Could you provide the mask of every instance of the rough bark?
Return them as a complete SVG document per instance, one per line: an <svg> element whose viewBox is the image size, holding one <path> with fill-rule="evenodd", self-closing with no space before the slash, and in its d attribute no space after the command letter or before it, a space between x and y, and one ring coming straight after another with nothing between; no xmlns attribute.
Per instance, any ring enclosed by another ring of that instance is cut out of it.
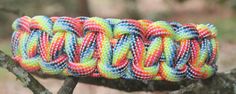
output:
<svg viewBox="0 0 236 94"><path fill-rule="evenodd" d="M17 78L18 79L22 82L24 86L28 88L35 94L51 94L51 92L49 91L42 85L30 74L24 70L12 59L11 58L11 57L5 54L1 51L0 52L0 66L7 69L10 72L14 74Z"/></svg>
<svg viewBox="0 0 236 94"><path fill-rule="evenodd" d="M77 84L79 79L74 77L67 77L64 82L61 88L59 89L58 94L72 94L74 89L75 88Z"/></svg>
<svg viewBox="0 0 236 94"><path fill-rule="evenodd" d="M75 87L77 83L78 82L90 84L107 87L120 90L123 91L131 92L138 91L173 91L169 93L172 94L236 94L236 69L234 69L230 71L232 72L226 73L217 73L213 76L211 78L203 80L194 80L196 81L190 80L184 80L179 82L157 81L150 80L148 81L138 80L116 79L115 80L103 78L81 77L66 77L64 84L58 92L60 94L72 94ZM25 86L29 88L30 90L36 94L42 93L46 94L50 94L50 92L44 87L35 79L30 74L25 71L15 62L8 56L1 51L0 52L0 66L7 69L9 71L13 73L19 79L23 82ZM57 76L44 76L38 72L37 76L45 78L52 77L57 78L59 77ZM60 77L58 78L63 79L65 77Z"/></svg>
<svg viewBox="0 0 236 94"><path fill-rule="evenodd" d="M180 88L180 90L177 90L170 93L171 94L236 94L236 68L232 70L228 73L218 73L214 76L208 79L204 80L200 80L194 83L192 83L188 85L185 87Z"/></svg>
<svg viewBox="0 0 236 94"><path fill-rule="evenodd" d="M111 88L129 92L138 91L151 91L149 92L156 91L174 91L169 93L174 94L236 94L236 69L234 69L229 73L218 73L212 77L208 79L202 80L194 80L196 81L185 80L178 82L157 81L150 81L132 80L128 80L122 79L112 80L103 78L99 78L81 77L79 78L79 82L91 84L108 87Z"/></svg>

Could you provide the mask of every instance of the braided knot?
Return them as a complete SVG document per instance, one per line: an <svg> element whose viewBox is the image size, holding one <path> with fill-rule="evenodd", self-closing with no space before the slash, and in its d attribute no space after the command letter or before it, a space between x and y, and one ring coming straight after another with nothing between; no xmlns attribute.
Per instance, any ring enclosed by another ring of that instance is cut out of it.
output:
<svg viewBox="0 0 236 94"><path fill-rule="evenodd" d="M118 38L122 36L123 35L127 34L130 35L135 34L133 35L138 35L142 37L143 37L143 33L144 31L141 25L138 21L129 19L126 19L119 22L119 23L115 25L114 30L114 38Z"/></svg>
<svg viewBox="0 0 236 94"><path fill-rule="evenodd" d="M199 36L200 39L205 38L215 38L217 33L217 31L215 27L211 24L200 24L196 26L197 30L198 30Z"/></svg>
<svg viewBox="0 0 236 94"><path fill-rule="evenodd" d="M177 29L176 28L176 33L175 37L176 41L184 40L197 39L199 35L197 30L195 26L196 25L188 24L183 26L182 26Z"/></svg>
<svg viewBox="0 0 236 94"><path fill-rule="evenodd" d="M185 66L179 66L181 65L185 65L187 61L175 61L176 53L178 49L176 49L174 41L173 40L175 36L176 38L176 33L172 27L172 25L166 22L162 21L159 21L155 22L150 25L149 26L147 32L147 38L150 40L159 40L154 44L158 44L160 45L156 47L156 51L159 53L157 58L160 60L159 65L160 63L159 71L155 79L164 79L170 81L178 81L184 78L185 77L184 74L186 70L187 67ZM176 57L180 60L185 57L183 57L178 56ZM177 29L181 28L181 26L175 28L177 28ZM182 46L181 44L179 48L183 47ZM189 50L185 50L183 51L187 51ZM185 53L187 52L182 52ZM161 60L162 58L162 62ZM163 60L164 58L164 62ZM160 49L157 49L158 48Z"/></svg>
<svg viewBox="0 0 236 94"><path fill-rule="evenodd" d="M60 17L54 22L53 29L53 33L60 32L70 32L78 36L83 36L82 27L80 23L80 21L79 23L76 19L68 17Z"/></svg>
<svg viewBox="0 0 236 94"><path fill-rule="evenodd" d="M142 26L144 30L145 33L143 34L145 35L149 25L154 22L150 21L151 20L138 20L138 21Z"/></svg>
<svg viewBox="0 0 236 94"><path fill-rule="evenodd" d="M54 75L60 74L70 76L82 76L103 77L111 79L116 79L120 78L129 79L156 80L179 81L185 79L204 79L213 75L217 69L216 63L218 50L218 44L216 38L217 30L212 24L182 24L175 22L171 22L159 21L153 22L149 20L116 19L110 18L104 19L96 17L78 17L74 18L68 17L56 17L36 16L32 18L26 16L14 20L12 27L14 31L11 42L12 42L12 48L13 58L26 70L31 72L40 70L47 74Z"/></svg>
<svg viewBox="0 0 236 94"><path fill-rule="evenodd" d="M177 22L170 22L170 24L172 27L174 31L175 31L181 27L182 27L182 24L181 24Z"/></svg>
<svg viewBox="0 0 236 94"><path fill-rule="evenodd" d="M49 17L45 16L37 16L33 17L30 25L30 29L35 30L40 30L44 32L46 32L51 35L52 35L52 31L53 23Z"/></svg>
<svg viewBox="0 0 236 94"><path fill-rule="evenodd" d="M21 31L30 33L31 31L29 27L30 27L31 19L31 18L27 16L22 16L24 17L18 18L13 22L12 27L14 31Z"/></svg>
<svg viewBox="0 0 236 94"><path fill-rule="evenodd" d="M32 20L30 17L26 16L19 18L14 21L12 26L15 32L13 33L12 42L12 48L14 57L12 58L14 59L19 62L19 63L22 67L28 71L35 71L40 69L39 64L40 61L41 63L41 58L36 54L38 54L37 49L38 51L38 39L39 35L38 32L32 32L30 29L31 22ZM29 45L24 45L27 44Z"/></svg>
<svg viewBox="0 0 236 94"><path fill-rule="evenodd" d="M212 25L208 24L199 24L201 25L197 25L196 27L198 31L199 35L198 38L201 40L197 41L195 40L191 42L191 52L192 56L190 58L190 63L188 63L188 68L187 75L188 73L187 77L191 79L207 78L213 75L217 69L216 65L215 65L217 53L218 44L215 38L216 36L216 32L217 32L216 28ZM198 49L200 50L195 50Z"/></svg>
<svg viewBox="0 0 236 94"><path fill-rule="evenodd" d="M101 33L105 34L110 40L113 36L113 35L111 27L106 20L105 20L101 18L95 17L91 17L93 18L89 18L89 19L85 21L83 28L84 26L83 30L84 28L84 35L85 35L89 32L94 32Z"/></svg>
<svg viewBox="0 0 236 94"><path fill-rule="evenodd" d="M89 19L89 17L81 16L80 17L76 17L75 20L77 21L82 25L83 25L85 21Z"/></svg>
<svg viewBox="0 0 236 94"><path fill-rule="evenodd" d="M146 34L147 32L147 38L150 39L154 37L174 37L175 33L171 26L170 25L170 24L164 21L157 21L149 25Z"/></svg>
<svg viewBox="0 0 236 94"><path fill-rule="evenodd" d="M37 30L35 31L39 32L38 38L39 44L39 51L40 56L42 59L39 64L43 72L49 74L56 74L60 73L64 70L67 65L65 63L67 59L67 55L66 55L61 51L63 46L64 41L63 36L64 38L65 34L59 33L53 33L53 22L49 17L43 16L36 16L32 18L31 27L32 30ZM56 20L55 18L54 20Z"/></svg>

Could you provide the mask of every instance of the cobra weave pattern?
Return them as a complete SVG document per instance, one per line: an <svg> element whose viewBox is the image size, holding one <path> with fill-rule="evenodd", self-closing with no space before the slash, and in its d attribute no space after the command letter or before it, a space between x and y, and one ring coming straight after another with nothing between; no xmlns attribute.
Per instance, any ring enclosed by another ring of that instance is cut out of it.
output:
<svg viewBox="0 0 236 94"><path fill-rule="evenodd" d="M31 18L27 16L24 16L15 20L12 26L14 32L12 36L12 47L13 57L21 66L21 67L30 72L41 71L50 75L80 76L103 77L110 79L116 79L120 78L127 79L152 80L156 80L179 81L185 79L205 79L215 74L217 67L215 63L217 58L217 52L218 45L216 39L217 30L212 24L182 24L175 22L158 21L154 22L147 20L117 19L109 18L105 19L97 17L78 17L74 18L68 17L56 17L36 16Z"/></svg>

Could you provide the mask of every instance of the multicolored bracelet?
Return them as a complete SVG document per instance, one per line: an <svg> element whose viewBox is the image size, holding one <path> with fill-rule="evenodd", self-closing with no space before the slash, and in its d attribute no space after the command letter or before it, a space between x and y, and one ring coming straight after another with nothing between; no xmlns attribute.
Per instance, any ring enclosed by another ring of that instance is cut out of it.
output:
<svg viewBox="0 0 236 94"><path fill-rule="evenodd" d="M104 19L96 17L78 17L74 18L68 17L56 17L36 16L32 18L24 16L15 20L12 26L14 30L12 37L12 48L13 58L19 63L21 67L30 72L41 71L50 75L80 76L103 77L110 79L116 79L120 78L125 79L156 80L178 81L186 79L205 79L215 74L217 67L215 63L217 58L218 46L216 39L217 30L212 24L182 24L175 22L158 21L154 22L147 20L119 19L108 18Z"/></svg>

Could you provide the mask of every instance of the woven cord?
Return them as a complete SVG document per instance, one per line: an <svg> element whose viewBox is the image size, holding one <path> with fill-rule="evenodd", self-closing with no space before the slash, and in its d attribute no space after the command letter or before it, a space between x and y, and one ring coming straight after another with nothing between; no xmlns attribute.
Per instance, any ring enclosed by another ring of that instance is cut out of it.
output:
<svg viewBox="0 0 236 94"><path fill-rule="evenodd" d="M74 18L68 17L56 17L36 16L32 18L24 16L15 20L12 26L14 30L12 37L12 46L13 58L26 70L30 72L38 71L42 71L47 74L52 75L81 76L104 77L110 79L116 79L120 78L129 79L156 80L179 81L185 79L205 79L211 76L216 72L217 68L216 64L218 44L216 40L216 36L217 30L212 24L182 24L175 22L158 21L154 22L147 20L117 19L104 19L96 17L78 17Z"/></svg>

